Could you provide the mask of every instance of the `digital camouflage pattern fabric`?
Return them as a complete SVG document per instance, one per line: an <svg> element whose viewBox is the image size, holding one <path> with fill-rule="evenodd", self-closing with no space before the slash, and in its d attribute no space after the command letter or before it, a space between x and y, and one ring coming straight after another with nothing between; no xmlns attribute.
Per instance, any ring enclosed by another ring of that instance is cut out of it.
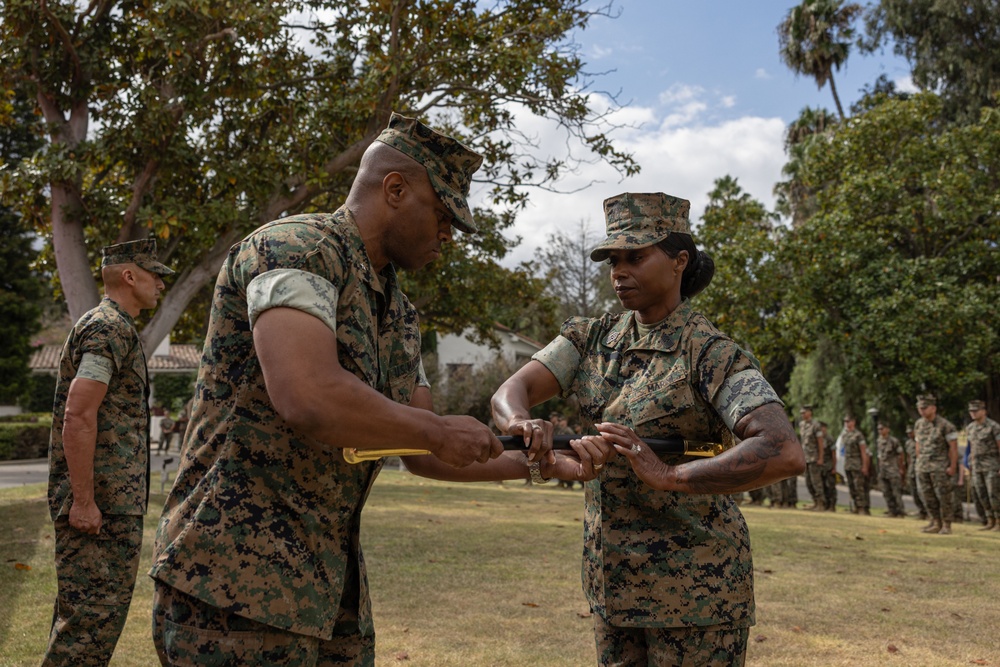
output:
<svg viewBox="0 0 1000 667"><path fill-rule="evenodd" d="M284 281L267 282L274 271L294 272L319 295L333 295L331 303L316 303L309 311L335 327L341 366L396 402L409 403L418 376L420 340L416 311L400 290L392 265L383 270L384 289L371 266L352 213L343 207L333 214L298 215L266 224L232 248L219 273L182 461L158 528L151 575L154 579L228 613L299 634L328 640L334 634L341 609L356 610L358 634L373 634L365 564L358 540L361 509L382 462L346 464L339 448L304 437L287 426L271 404L254 348L248 310L248 289L262 281L272 289L271 304L285 304ZM353 576L359 583L352 591L346 586ZM335 319L323 313L335 307Z"/></svg>
<svg viewBox="0 0 1000 667"><path fill-rule="evenodd" d="M808 486L813 497L815 509L826 509L827 499L824 483L824 470L819 463L821 431L819 423L812 419L802 419L799 423L799 436L805 455L807 467L806 472ZM824 463L826 453L824 449Z"/></svg>
<svg viewBox="0 0 1000 667"><path fill-rule="evenodd" d="M747 526L733 498L728 495L697 495L654 491L639 480L623 456L609 461L598 478L586 484L585 537L583 572L584 588L592 610L611 625L623 627L670 627L699 626L748 627L754 623L753 570ZM755 361L684 301L662 324L640 339L632 312L592 319L572 318L563 325L561 336L534 357L554 373L565 394L578 396L585 432L593 432L593 423L605 421L628 425L641 437L681 436L693 440L726 442L733 438L729 426L760 405L780 400L760 373ZM668 463L681 463L684 457L670 457Z"/></svg>
<svg viewBox="0 0 1000 667"><path fill-rule="evenodd" d="M957 441L958 433L954 425L938 415L932 421L922 417L915 422L914 429L914 437L916 441L918 450L917 457L917 473L935 470L945 471L950 464L949 453L949 441Z"/></svg>
<svg viewBox="0 0 1000 667"><path fill-rule="evenodd" d="M474 233L478 231L467 199L473 174L482 165L483 157L449 136L438 133L415 119L392 113L387 127L376 139L392 147L425 165L433 189L454 216L453 224L463 232Z"/></svg>
<svg viewBox="0 0 1000 667"><path fill-rule="evenodd" d="M72 504L72 494L63 445L63 430L66 402L71 382L77 375L85 353L105 359L109 375L107 392L98 412L97 433L94 458L94 485L95 503L104 514L141 515L145 513L148 496L149 462L148 458L150 421L148 408L149 388L146 361L133 318L111 299L105 296L98 306L84 314L69 333L62 349L53 408L53 421L50 435L48 499L51 518L67 515Z"/></svg>
<svg viewBox="0 0 1000 667"><path fill-rule="evenodd" d="M932 421L922 417L914 424L914 436L917 447L916 475L920 494L930 518L949 524L954 514L952 480L946 471L950 464L950 448L949 441L957 441L957 429L948 420L936 415Z"/></svg>
<svg viewBox="0 0 1000 667"><path fill-rule="evenodd" d="M645 247L656 243L668 237L670 233L690 234L689 212L691 207L689 201L661 193L625 193L604 200L604 207L608 237L591 252L591 260L604 261L612 249L631 249Z"/></svg>
<svg viewBox="0 0 1000 667"><path fill-rule="evenodd" d="M599 615L594 614L594 618L598 665L641 665L683 667L744 667L750 628L742 627L703 631L699 628L617 628L607 626Z"/></svg>
<svg viewBox="0 0 1000 667"><path fill-rule="evenodd" d="M971 473L975 490L984 507L984 513L995 522L1000 520L1000 473L1000 453L997 443L1000 438L1000 424L987 417L982 425L974 421L965 428L972 457Z"/></svg>
<svg viewBox="0 0 1000 667"><path fill-rule="evenodd" d="M132 263L142 268L161 276L173 274L174 271L157 260L157 248L155 239L144 239L102 247L102 268L111 265Z"/></svg>
<svg viewBox="0 0 1000 667"><path fill-rule="evenodd" d="M878 459L878 477L887 505L887 511L890 516L904 516L905 514L902 496L903 476L900 470L899 461L904 452L903 447L898 439L890 435L885 437L879 436L876 442L876 448Z"/></svg>
<svg viewBox="0 0 1000 667"><path fill-rule="evenodd" d="M55 558L58 587L54 621L42 667L61 665L76 667L105 667L111 658L127 618L139 565L143 531L143 516L104 515L100 535L92 535L75 530L69 524L68 516L61 516L56 519Z"/></svg>
<svg viewBox="0 0 1000 667"><path fill-rule="evenodd" d="M146 362L133 318L113 300L105 296L98 306L84 314L69 333L61 353L50 438L48 496L50 514L55 523L55 560L58 588L49 643L42 665L105 665L111 657L127 616L138 568L142 537L142 516L147 508L149 481L149 392ZM100 535L85 534L70 526L68 516L74 501L63 441L66 403L72 381L79 377L107 384L106 394L98 409L93 466L94 502L103 515Z"/></svg>

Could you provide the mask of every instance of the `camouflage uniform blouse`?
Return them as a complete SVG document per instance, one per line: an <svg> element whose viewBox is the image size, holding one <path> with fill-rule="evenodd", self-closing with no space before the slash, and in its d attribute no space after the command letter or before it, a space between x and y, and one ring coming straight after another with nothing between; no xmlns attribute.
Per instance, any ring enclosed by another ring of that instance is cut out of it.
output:
<svg viewBox="0 0 1000 667"><path fill-rule="evenodd" d="M741 512L730 495L697 495L653 490L638 479L625 457L617 457L607 464L599 477L587 483L583 582L592 609L613 625L634 627L749 626L754 623L753 571L748 531ZM756 407L780 400L758 370L757 362L684 301L663 323L639 339L632 312L594 319L572 318L564 324L560 335L535 357L556 376L565 395L577 394L586 430L593 432L593 424L604 420L629 426L641 437L683 436L688 439L721 442L733 439L729 429ZM668 463L683 463L684 457L673 457Z"/></svg>
<svg viewBox="0 0 1000 667"><path fill-rule="evenodd" d="M918 473L923 473L937 471L944 472L950 464L948 440L957 440L957 429L947 420L938 415L931 421L922 417L917 420L914 426L914 436L919 448L916 469Z"/></svg>
<svg viewBox="0 0 1000 667"><path fill-rule="evenodd" d="M396 402L409 403L418 376L420 340L416 312L401 291L391 264L379 278L373 271L352 213L343 207L331 215L300 215L268 223L233 247L219 274L180 468L159 525L151 575L158 580L221 609L295 633L330 639L340 604L357 608L361 634L372 634L365 565L358 539L361 510L382 462L345 463L339 449L296 432L278 415L269 398L253 343L252 322L265 307L286 306L306 310L336 330L340 365ZM352 435L344 432L344 446Z"/></svg>
<svg viewBox="0 0 1000 667"><path fill-rule="evenodd" d="M860 430L848 431L844 429L841 435L841 441L844 452L844 471L856 471L860 472L863 468L863 463L860 446L867 444L864 436Z"/></svg>
<svg viewBox="0 0 1000 667"><path fill-rule="evenodd" d="M967 438L971 448L973 466L982 470L995 470L1000 469L1000 450L998 450L997 442L1000 437L1000 424L987 417L982 425L972 420L966 428Z"/></svg>
<svg viewBox="0 0 1000 667"><path fill-rule="evenodd" d="M899 458L903 452L903 448L898 439L890 435L886 437L878 437L876 443L879 471L880 478L895 479L900 478Z"/></svg>
<svg viewBox="0 0 1000 667"><path fill-rule="evenodd" d="M61 352L50 439L48 500L52 518L68 514L72 503L72 492L63 446L63 429L67 397L72 380L77 377L95 380L109 385L106 394L98 410L96 443L94 455L94 500L103 515L140 515L145 514L148 498L149 460L148 456L149 440L148 379L146 362L133 318L110 298L104 297L98 306L84 314L69 333Z"/></svg>

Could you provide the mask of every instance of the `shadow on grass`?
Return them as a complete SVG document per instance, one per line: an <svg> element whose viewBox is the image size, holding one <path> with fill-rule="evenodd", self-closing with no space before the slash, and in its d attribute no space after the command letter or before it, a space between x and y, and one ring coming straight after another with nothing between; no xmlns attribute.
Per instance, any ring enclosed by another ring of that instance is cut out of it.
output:
<svg viewBox="0 0 1000 667"><path fill-rule="evenodd" d="M15 624L22 625L14 615L25 608L20 602L23 596L46 596L53 583L47 575L45 565L52 560L53 541L51 537L51 524L48 513L48 507L44 497L6 502L0 505L0 556L0 615L0 646L5 646L12 640L11 631ZM46 625L50 622L50 617L44 621Z"/></svg>

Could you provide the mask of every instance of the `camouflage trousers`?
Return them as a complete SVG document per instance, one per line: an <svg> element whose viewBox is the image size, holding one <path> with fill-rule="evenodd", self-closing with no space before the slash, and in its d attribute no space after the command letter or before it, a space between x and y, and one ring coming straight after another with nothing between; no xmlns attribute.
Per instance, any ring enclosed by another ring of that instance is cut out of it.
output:
<svg viewBox="0 0 1000 667"><path fill-rule="evenodd" d="M606 623L600 614L595 613L595 634L598 662L599 667L744 667L749 634L749 628L688 627L674 628L639 628L612 626Z"/></svg>
<svg viewBox="0 0 1000 667"><path fill-rule="evenodd" d="M929 518L951 523L954 516L952 478L943 469L929 472L917 471L917 479L920 494L927 509Z"/></svg>
<svg viewBox="0 0 1000 667"><path fill-rule="evenodd" d="M887 505L887 511L890 516L900 516L905 515L905 508L902 497L902 479L898 472L894 475L880 475L879 480L880 486Z"/></svg>
<svg viewBox="0 0 1000 667"><path fill-rule="evenodd" d="M869 495L869 478L862 474L861 470L846 470L845 473L853 505L855 510L866 510L870 508Z"/></svg>
<svg viewBox="0 0 1000 667"><path fill-rule="evenodd" d="M836 474L832 467L829 463L825 463L822 476L824 492L826 503L826 507L828 511L835 511L838 498L838 494L836 486Z"/></svg>
<svg viewBox="0 0 1000 667"><path fill-rule="evenodd" d="M973 465L972 478L977 497L982 505L985 518L1000 519L1000 474L998 474L998 467L992 466L983 466Z"/></svg>
<svg viewBox="0 0 1000 667"><path fill-rule="evenodd" d="M825 508L827 504L827 498L824 483L824 469L819 463L807 463L806 476L806 485L816 508Z"/></svg>
<svg viewBox="0 0 1000 667"><path fill-rule="evenodd" d="M127 618L137 574L142 544L143 516L104 515L99 535L85 534L71 527L67 515L55 519L55 563L58 588L48 646L41 666L72 665L76 667L108 665Z"/></svg>
<svg viewBox="0 0 1000 667"><path fill-rule="evenodd" d="M341 613L330 640L298 634L225 612L156 580L154 584L153 615L153 642L162 665L173 667L187 666L240 667L247 665L294 667L374 667L375 635L361 636L355 615Z"/></svg>
<svg viewBox="0 0 1000 667"><path fill-rule="evenodd" d="M907 470L907 483L909 487L910 493L915 505L917 508L920 515L927 515L927 510L921 495L914 466L912 464Z"/></svg>

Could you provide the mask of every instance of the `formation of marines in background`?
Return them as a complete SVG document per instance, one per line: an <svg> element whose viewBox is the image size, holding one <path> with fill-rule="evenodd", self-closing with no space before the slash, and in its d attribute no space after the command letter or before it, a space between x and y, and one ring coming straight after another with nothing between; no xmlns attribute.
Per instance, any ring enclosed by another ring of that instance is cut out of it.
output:
<svg viewBox="0 0 1000 667"><path fill-rule="evenodd" d="M870 492L873 480L877 482L885 500L887 516L901 518L907 516L903 496L905 491L911 495L918 519L928 521L922 532L950 535L952 523L964 521L963 502L966 498L974 504L984 531L1000 531L1000 425L988 416L985 402L977 399L968 403L969 422L965 429L967 443L964 456L958 451L959 430L954 424L938 414L936 397L930 393L916 397L920 416L908 430L903 442L891 434L890 425L878 422L874 458L853 416L844 416L844 427L837 439L831 438L824 423L813 419L813 406L803 405L800 410L799 433L807 461L806 486L814 501L804 509L818 511L836 511L836 457L838 448L843 451L845 479L850 497L850 512L870 516ZM751 492L750 504L763 505L767 499L772 507L797 507L797 498L784 482Z"/></svg>

